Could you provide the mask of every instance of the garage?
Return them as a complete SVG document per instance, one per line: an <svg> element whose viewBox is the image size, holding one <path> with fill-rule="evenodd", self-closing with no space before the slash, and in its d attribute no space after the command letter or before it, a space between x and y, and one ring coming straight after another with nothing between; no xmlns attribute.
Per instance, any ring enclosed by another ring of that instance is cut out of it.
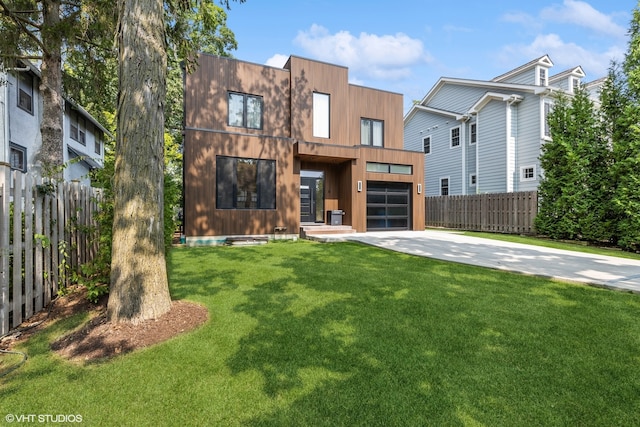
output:
<svg viewBox="0 0 640 427"><path fill-rule="evenodd" d="M411 183L406 183L369 181L367 184L367 231L388 230L409 230L411 223Z"/></svg>

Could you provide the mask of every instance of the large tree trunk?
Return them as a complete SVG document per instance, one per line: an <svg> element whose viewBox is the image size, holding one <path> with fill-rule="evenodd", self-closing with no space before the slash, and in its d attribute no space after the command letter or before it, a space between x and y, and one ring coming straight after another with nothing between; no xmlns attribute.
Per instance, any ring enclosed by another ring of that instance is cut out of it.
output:
<svg viewBox="0 0 640 427"><path fill-rule="evenodd" d="M63 108L61 54L61 38L56 29L60 23L60 0L51 0L43 3L43 28L49 29L42 32L43 56L41 67L41 84L40 88L43 98L43 114L41 128L42 145L37 155L37 160L45 175L54 178L62 178L63 148Z"/></svg>
<svg viewBox="0 0 640 427"><path fill-rule="evenodd" d="M169 310L171 306L165 260L163 230L163 157L164 103L166 88L166 68L167 64L164 33L163 0L119 0L120 21L119 48L119 84L117 136L114 189L114 215L110 294L108 304L108 318L115 322L123 321L136 322L157 317Z"/></svg>

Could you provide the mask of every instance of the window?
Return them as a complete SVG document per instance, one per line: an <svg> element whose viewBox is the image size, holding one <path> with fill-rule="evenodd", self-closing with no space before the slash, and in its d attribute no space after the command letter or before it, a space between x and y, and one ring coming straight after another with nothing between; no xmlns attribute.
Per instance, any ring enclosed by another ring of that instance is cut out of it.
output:
<svg viewBox="0 0 640 427"><path fill-rule="evenodd" d="M572 89L573 93L577 92L579 89L581 84L580 79L576 78L573 78L572 81Z"/></svg>
<svg viewBox="0 0 640 427"><path fill-rule="evenodd" d="M412 165L392 164L371 162L366 162L366 172L389 173L411 175L412 173Z"/></svg>
<svg viewBox="0 0 640 427"><path fill-rule="evenodd" d="M535 171L535 166L527 166L525 167L521 167L520 172L521 170L521 181L532 181L536 180Z"/></svg>
<svg viewBox="0 0 640 427"><path fill-rule="evenodd" d="M542 86L547 86L547 69L545 68L540 68L539 73L539 85Z"/></svg>
<svg viewBox="0 0 640 427"><path fill-rule="evenodd" d="M275 160L266 160L216 156L216 205L218 209L275 209L276 181Z"/></svg>
<svg viewBox="0 0 640 427"><path fill-rule="evenodd" d="M450 134L451 138L450 139L450 144L451 148L457 147L460 146L460 127L456 127L451 129Z"/></svg>
<svg viewBox="0 0 640 427"><path fill-rule="evenodd" d="M543 111L544 117L544 136L547 137L551 137L550 127L549 124L548 120L548 116L550 113L552 106L551 102L545 101L544 104L544 113Z"/></svg>
<svg viewBox="0 0 640 427"><path fill-rule="evenodd" d="M313 137L329 138L330 112L330 96L326 94L314 92L313 95Z"/></svg>
<svg viewBox="0 0 640 427"><path fill-rule="evenodd" d="M477 125L476 123L472 123L470 126L470 144L475 144L477 140Z"/></svg>
<svg viewBox="0 0 640 427"><path fill-rule="evenodd" d="M33 114L33 76L30 74L22 72L24 73L18 73L18 107L32 114Z"/></svg>
<svg viewBox="0 0 640 427"><path fill-rule="evenodd" d="M423 138L423 149L425 154L430 154L431 152L431 137L429 136Z"/></svg>
<svg viewBox="0 0 640 427"><path fill-rule="evenodd" d="M230 126L241 127L252 129L262 129L262 119L263 101L262 97L246 94L229 92L228 101L228 123Z"/></svg>
<svg viewBox="0 0 640 427"><path fill-rule="evenodd" d="M383 121L362 118L361 121L361 145L369 145L377 147L383 147Z"/></svg>
<svg viewBox="0 0 640 427"><path fill-rule="evenodd" d="M449 178L441 178L440 181L440 195L443 196L448 196L449 194Z"/></svg>
<svg viewBox="0 0 640 427"><path fill-rule="evenodd" d="M101 141L102 137L100 133L96 131L95 139L94 144L94 149L96 154L101 154L102 145Z"/></svg>
<svg viewBox="0 0 640 427"><path fill-rule="evenodd" d="M70 117L70 137L83 145L86 145L86 123L84 118L79 113L74 111Z"/></svg>
<svg viewBox="0 0 640 427"><path fill-rule="evenodd" d="M26 148L12 143L10 143L10 165L12 169L21 171L26 173L26 169L27 150Z"/></svg>
<svg viewBox="0 0 640 427"><path fill-rule="evenodd" d="M469 177L469 186L473 187L476 186L477 182L477 175L475 174L470 174Z"/></svg>

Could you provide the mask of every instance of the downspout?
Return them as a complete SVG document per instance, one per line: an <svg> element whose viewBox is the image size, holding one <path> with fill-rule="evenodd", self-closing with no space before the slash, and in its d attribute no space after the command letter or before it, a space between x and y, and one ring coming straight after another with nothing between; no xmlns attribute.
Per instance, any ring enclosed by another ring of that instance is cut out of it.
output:
<svg viewBox="0 0 640 427"><path fill-rule="evenodd" d="M0 147L0 163L9 163L9 140L10 136L9 129L9 109L7 103L9 96L8 84L8 78L4 85L2 92L2 97L0 100L0 115L2 138L2 143ZM5 76L9 76L6 73Z"/></svg>

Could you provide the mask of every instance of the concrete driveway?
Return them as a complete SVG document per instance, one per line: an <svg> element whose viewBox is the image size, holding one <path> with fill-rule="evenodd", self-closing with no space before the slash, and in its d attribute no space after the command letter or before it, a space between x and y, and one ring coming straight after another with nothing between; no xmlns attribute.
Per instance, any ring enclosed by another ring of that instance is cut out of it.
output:
<svg viewBox="0 0 640 427"><path fill-rule="evenodd" d="M465 236L460 233L436 230L423 231L375 232L323 236L322 241L355 241L405 253L448 261L456 262L533 275L589 284L630 291L640 292L640 260L633 260L611 256L595 255L522 244L505 242L482 238Z"/></svg>

